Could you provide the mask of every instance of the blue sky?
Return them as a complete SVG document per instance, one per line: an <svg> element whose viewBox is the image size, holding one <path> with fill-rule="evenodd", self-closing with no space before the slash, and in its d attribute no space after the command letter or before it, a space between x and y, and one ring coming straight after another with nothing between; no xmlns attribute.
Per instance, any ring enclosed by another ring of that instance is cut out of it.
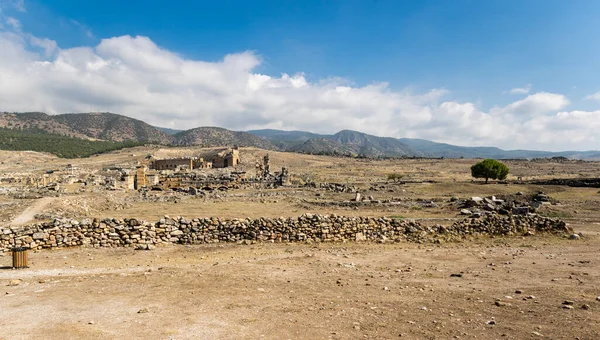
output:
<svg viewBox="0 0 600 340"><path fill-rule="evenodd" d="M594 73L600 72L600 37L592 32L600 32L600 1L558 1L554 0L514 1L284 1L81 1L63 1L27 2L33 14L28 22L34 34L50 34L64 47L95 44L101 38L128 34L147 36L160 45L188 57L206 60L220 60L223 55L237 51L254 50L266 59L261 71L271 74L304 72L310 80L331 76L341 76L360 84L382 81L389 82L392 88L414 86L425 89L433 87L449 88L466 100L481 100L485 104L487 97L508 100L500 97L503 90L532 83L546 91L584 96L590 87L596 86ZM89 38L61 22L75 20L93 32L95 38ZM40 21L34 17L38 15L46 20Z"/></svg>
<svg viewBox="0 0 600 340"><path fill-rule="evenodd" d="M158 48L177 56L179 61L201 61L217 65L229 54L250 53L254 59L243 72L270 76L275 83L284 73L292 77L300 73L318 96L326 91L319 84L333 81L356 90L373 100L369 86L389 85L376 94L402 98L388 104L390 112L370 115L368 104L354 103L347 128L365 127L366 132L396 136L420 137L463 144L496 144L500 146L560 149L555 140L531 143L523 129L540 129L551 135L548 129L565 122L565 114L558 116L560 112L588 112L584 114L570 114L578 119L596 119L600 98L592 99L600 89L596 75L600 70L599 47L600 1L562 1L548 0L504 1L311 1L42 1L24 1L0 0L3 15L20 21L19 34L52 40L58 47L43 57L52 62L60 60L61 52L87 47L108 61L120 60L124 56L111 53L121 48L115 46L98 49L102 41L125 36L147 38ZM239 129L254 127L305 128L327 132L324 124L302 124L295 120L276 119L268 115L263 103L243 101L244 109L223 113L232 120L207 119L207 111L189 110L182 105L168 120L169 113L142 114L143 108L122 107L123 113L177 128L191 124L220 124ZM458 118L466 120L484 119L493 126L490 116L511 115L501 119L512 124L506 131L519 127L521 134L502 140L481 134L452 136L452 131L442 131L436 115L449 116L448 109L461 110ZM322 109L320 117L331 110L332 103L299 103L300 93L291 91L277 110L306 104L306 110ZM509 105L537 94L542 94L521 105L542 105L530 110L536 114L508 112ZM415 116L418 122L409 128L382 129L376 127ZM587 131L589 138L570 144L574 147L600 148L600 142L591 131ZM80 108L64 104L45 106L51 111ZM206 89L186 88L206 100ZM338 116L333 115L331 129L342 128ZM432 100L424 102L421 97L439 91ZM467 104L472 104L480 115L475 118ZM350 103L344 102L337 108L343 112ZM119 43L135 45L134 41L121 39ZM289 115L299 115L303 113L290 110ZM429 116L430 125L420 121ZM561 131L568 140L571 132ZM108 109L120 107L109 103ZM408 112L414 103L412 116ZM103 110L102 105L90 105ZM30 43L25 49L34 50Z"/></svg>

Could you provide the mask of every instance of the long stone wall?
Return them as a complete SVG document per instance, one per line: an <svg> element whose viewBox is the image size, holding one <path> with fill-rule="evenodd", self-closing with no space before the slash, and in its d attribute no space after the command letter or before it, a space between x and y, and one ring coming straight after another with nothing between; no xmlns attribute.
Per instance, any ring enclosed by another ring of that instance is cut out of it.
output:
<svg viewBox="0 0 600 340"><path fill-rule="evenodd" d="M391 242L438 242L457 241L471 237L488 236L530 235L540 232L546 232L563 235L572 233L572 229L562 221L535 215L523 216L511 216L487 215L479 219L466 219L447 226L425 226L417 222L399 219L356 217L306 214L296 218L221 219L217 218L201 218L189 220L182 218L164 218L156 222L148 222L135 219L85 219L80 221L61 219L22 227L0 228L0 249L7 251L16 246L22 246L34 249L80 246L99 247L134 247L138 249L151 249L158 244L199 244L228 242L232 243L265 242L335 242L358 241Z"/></svg>

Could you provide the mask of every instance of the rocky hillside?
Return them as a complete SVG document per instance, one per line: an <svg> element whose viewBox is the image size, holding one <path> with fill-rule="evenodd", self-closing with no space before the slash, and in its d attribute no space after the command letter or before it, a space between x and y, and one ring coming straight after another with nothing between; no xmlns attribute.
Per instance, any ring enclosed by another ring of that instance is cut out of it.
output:
<svg viewBox="0 0 600 340"><path fill-rule="evenodd" d="M332 140L349 148L359 155L362 155L368 157L389 157L412 156L417 155L409 146L394 138L374 136L355 131L348 130L344 130L337 133L330 138Z"/></svg>
<svg viewBox="0 0 600 340"><path fill-rule="evenodd" d="M295 152L310 154L323 155L332 155L355 156L359 155L350 147L328 138L314 138L306 141L304 143L293 145L284 150Z"/></svg>
<svg viewBox="0 0 600 340"><path fill-rule="evenodd" d="M39 112L27 112L25 113L0 113L0 128L5 128L23 130L37 130L48 133L65 135L85 139L94 139L118 142L130 141L135 142L145 142L169 144L173 141L171 136L142 121L121 115L110 113L84 113L53 115L49 115Z"/></svg>
<svg viewBox="0 0 600 340"><path fill-rule="evenodd" d="M170 144L173 140L168 134L142 121L121 115L110 113L78 113L76 114L64 114L52 116L52 119L65 125L70 127L73 131L83 134L92 138L119 142L124 141L139 141L166 144Z"/></svg>
<svg viewBox="0 0 600 340"><path fill-rule="evenodd" d="M310 140L317 139L330 138L331 136L302 131L286 131L270 129L264 129L260 130L250 130L249 133L265 138L278 147L283 150L303 149L302 144Z"/></svg>
<svg viewBox="0 0 600 340"><path fill-rule="evenodd" d="M173 135L175 145L182 146L200 145L208 147L217 146L231 146L235 145L240 146L249 146L272 150L277 150L278 148L267 140L261 137L245 132L238 132L216 127L200 127L181 132Z"/></svg>
<svg viewBox="0 0 600 340"><path fill-rule="evenodd" d="M78 113L55 115L49 115L39 112L14 113L0 112L0 128L12 129L61 135L83 139L103 140L112 142L157 143L166 145L189 146L195 145L210 146L250 146L265 149L316 154L361 156L374 158L383 157L411 157L484 158L505 159L562 157L593 160L600 159L600 151L574 151L554 152L523 150L505 150L494 147L478 147L458 146L419 139L381 137L370 135L356 131L344 130L332 135L325 135L302 131L287 131L267 129L238 132L216 127L201 127L183 131L155 127L136 119L112 113Z"/></svg>
<svg viewBox="0 0 600 340"><path fill-rule="evenodd" d="M477 147L459 146L420 139L379 137L370 135L355 131L344 130L332 135L320 135L308 132L298 131L266 130L253 130L249 132L265 138L275 145L279 146L282 150L289 151L315 154L348 155L359 155L369 157L413 157L480 158L509 159L522 159L564 157L575 159L600 160L600 151L573 151L555 152L524 150L505 150L495 147Z"/></svg>
<svg viewBox="0 0 600 340"><path fill-rule="evenodd" d="M344 130L332 135L321 135L308 132L298 131L264 130L253 130L249 132L265 138L281 149L287 151L315 154L342 155L347 155L371 157L390 157L417 156L421 155L400 140L393 138L379 137L349 130Z"/></svg>
<svg viewBox="0 0 600 340"><path fill-rule="evenodd" d="M53 119L55 117L39 112L13 113L3 112L5 113L0 113L0 128L14 129L19 130L39 130L47 133L63 135L85 139L90 137L86 135L75 131L66 125Z"/></svg>

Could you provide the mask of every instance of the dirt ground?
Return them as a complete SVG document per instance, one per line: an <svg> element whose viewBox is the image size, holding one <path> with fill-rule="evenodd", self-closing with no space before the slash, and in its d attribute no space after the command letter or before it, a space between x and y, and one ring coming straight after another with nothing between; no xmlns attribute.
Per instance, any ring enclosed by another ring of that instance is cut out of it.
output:
<svg viewBox="0 0 600 340"><path fill-rule="evenodd" d="M43 207L32 210L37 213L75 218L94 217L134 217L146 220L156 220L165 215L189 218L215 216L230 218L296 216L307 212L327 214L400 217L409 218L459 218L456 208L447 208L447 202L454 196L461 198L507 194L522 192L528 195L541 190L560 200L563 205L552 207L555 217L580 218L597 218L595 211L600 210L600 196L597 189L523 184L500 184L483 185L470 177L470 166L478 160L464 159L432 159L370 160L308 155L268 151L252 148L241 148L242 165L238 169L253 174L255 164L268 154L271 160L271 169L278 172L284 165L295 178L310 180L319 183L338 183L355 187L366 197L372 196L376 200L403 200L403 204L392 206L379 205L350 207L337 204L354 198L354 193L342 193L308 188L246 189L211 194L200 198L181 195L168 201L145 199L136 191L108 191L74 185L64 185L70 190L45 205L39 205L39 199L19 198L0 194L0 222L17 224L32 223L18 216L33 217L25 212L30 206ZM138 147L82 159L61 159L50 155L31 152L16 152L0 151L0 177L40 176L49 170L63 169L68 163L89 173L111 166L135 167L149 155L157 157L201 156L215 149ZM519 176L526 180L555 178L600 177L600 162L550 162L506 161L512 171L507 179L514 183ZM416 204L416 200L434 200L439 207L422 209ZM388 181L386 176L391 173L402 174L402 182ZM10 189L17 185L0 183ZM150 192L150 196L163 195ZM76 192L80 187L84 192ZM65 175L59 171L57 176Z"/></svg>
<svg viewBox="0 0 600 340"><path fill-rule="evenodd" d="M135 251L127 249L67 249L30 253L30 270L0 270L3 291L0 297L0 338L5 339L288 339L453 339L599 339L600 332L600 263L598 259L600 240L597 224L574 226L586 236L578 241L541 236L509 239L485 239L472 244L423 245L407 244L260 244L248 246L171 246L149 251ZM23 280L16 286L6 286L14 279ZM563 308L566 300L573 302L572 309ZM9 266L9 256L3 256L0 261Z"/></svg>
<svg viewBox="0 0 600 340"><path fill-rule="evenodd" d="M285 166L296 176L320 182L335 182L357 187L362 194L382 200L396 200L403 204L349 207L339 203L350 200L355 195L311 188L241 189L198 197L175 195L165 202L143 197L137 192L87 190L79 193L65 193L51 199L17 198L11 193L15 186L7 182L0 185L7 193L0 195L0 222L31 220L31 212L82 217L135 217L153 221L165 215L189 217L260 217L297 216L306 212L358 216L384 216L447 224L461 217L449 198L546 192L557 204L542 207L540 214L564 219L583 236L579 241L541 235L524 238L485 238L475 242L443 244L284 244L165 246L149 251L79 248L47 250L29 253L30 269L12 270L10 253L0 254L0 339L397 339L600 339L600 193L598 189L524 184L483 184L471 181L469 168L476 160L391 160L373 161L269 152L273 170ZM42 173L71 164L87 170L120 164L133 166L149 154L176 156L203 151L196 149L137 148L79 160L66 160L43 154L0 152L0 177ZM518 175L528 179L580 177L600 177L600 162L571 163L508 161L513 182ZM255 149L242 149L242 158L248 171L267 152ZM386 180L388 173L401 173L406 184ZM435 202L433 207L418 206L421 201Z"/></svg>

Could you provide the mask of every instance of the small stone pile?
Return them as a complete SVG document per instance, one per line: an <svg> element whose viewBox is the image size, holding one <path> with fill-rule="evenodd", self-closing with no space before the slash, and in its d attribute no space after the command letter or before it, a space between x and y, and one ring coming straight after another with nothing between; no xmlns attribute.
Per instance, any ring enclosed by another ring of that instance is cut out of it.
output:
<svg viewBox="0 0 600 340"><path fill-rule="evenodd" d="M515 195L500 197L493 196L481 198L482 197L473 197L467 200L458 200L454 202L459 206L461 215L470 215L473 217L478 217L490 213L497 213L505 215L511 214L524 215L534 212L544 205L550 205L558 203L551 199L546 193L540 192L530 196L526 196L520 192Z"/></svg>
<svg viewBox="0 0 600 340"><path fill-rule="evenodd" d="M458 241L480 236L531 235L540 232L568 235L573 231L562 221L535 215L525 216L512 215L508 216L491 215L478 219L467 219L455 223L450 226L425 226L417 222L401 219L305 214L296 218L221 219L217 218L198 218L190 220L183 218L171 218L167 216L156 222L148 222L135 219L88 219L78 220L57 219L52 222L39 223L24 227L0 228L0 249L7 251L16 246L34 249L77 246L102 247L134 247L138 249L151 249L158 244L199 244L229 242L234 243L269 242L336 242L359 241L390 242L437 242Z"/></svg>
<svg viewBox="0 0 600 340"><path fill-rule="evenodd" d="M318 183L310 182L305 185L305 186L315 188L317 188L329 191L343 193L350 193L357 192L359 188L345 184L337 183L326 183L328 182Z"/></svg>

